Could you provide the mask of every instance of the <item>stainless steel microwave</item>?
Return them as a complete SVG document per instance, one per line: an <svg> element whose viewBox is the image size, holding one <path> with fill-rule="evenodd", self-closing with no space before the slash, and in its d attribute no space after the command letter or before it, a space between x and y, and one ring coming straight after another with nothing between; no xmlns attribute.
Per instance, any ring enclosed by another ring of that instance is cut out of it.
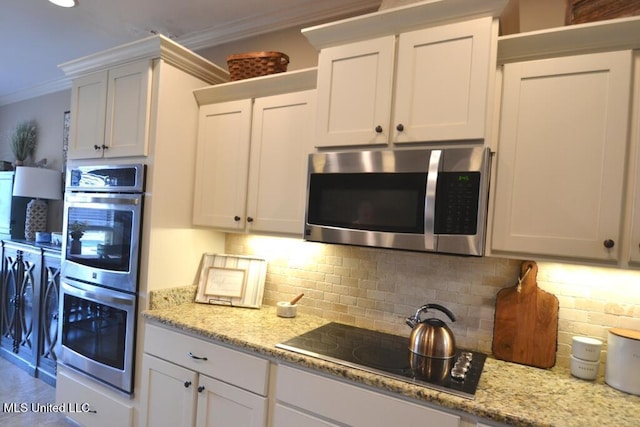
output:
<svg viewBox="0 0 640 427"><path fill-rule="evenodd" d="M465 148L413 149L327 152L315 153L309 156L304 237L308 241L477 256L484 254L491 157L488 147Z"/></svg>

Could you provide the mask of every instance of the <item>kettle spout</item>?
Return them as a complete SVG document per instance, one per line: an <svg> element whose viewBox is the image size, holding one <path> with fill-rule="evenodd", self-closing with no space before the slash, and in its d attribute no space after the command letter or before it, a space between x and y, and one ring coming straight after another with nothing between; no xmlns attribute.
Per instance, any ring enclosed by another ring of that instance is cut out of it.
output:
<svg viewBox="0 0 640 427"><path fill-rule="evenodd" d="M405 322L412 329L416 327L418 323L417 319L413 316L409 317L408 317Z"/></svg>

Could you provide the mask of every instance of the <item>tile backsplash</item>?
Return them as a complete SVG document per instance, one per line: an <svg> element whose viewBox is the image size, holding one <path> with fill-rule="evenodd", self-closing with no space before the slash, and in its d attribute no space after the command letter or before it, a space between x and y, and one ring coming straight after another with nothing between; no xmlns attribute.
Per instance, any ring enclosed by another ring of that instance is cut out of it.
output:
<svg viewBox="0 0 640 427"><path fill-rule="evenodd" d="M516 285L521 261L494 257L463 257L314 243L291 239L227 234L225 251L231 254L261 256L268 260L267 276L265 285L264 304L275 305L277 301L289 300L302 291L305 295L299 303L299 314L309 313L331 320L408 336L409 328L404 320L424 303L438 303L450 309L459 319L450 325L460 346L491 354L495 300L499 289ZM592 336L604 341L606 350L607 328L614 327L640 329L640 271L588 267L540 262L537 281L539 287L557 296L560 301L557 366L568 367L572 335ZM436 311L430 314L448 320Z"/></svg>

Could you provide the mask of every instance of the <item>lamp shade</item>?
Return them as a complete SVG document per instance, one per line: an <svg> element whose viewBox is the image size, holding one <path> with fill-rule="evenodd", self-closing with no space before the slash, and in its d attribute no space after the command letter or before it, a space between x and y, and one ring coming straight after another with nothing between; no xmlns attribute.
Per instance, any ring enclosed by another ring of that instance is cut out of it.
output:
<svg viewBox="0 0 640 427"><path fill-rule="evenodd" d="M16 196L55 200L62 199L62 193L61 189L62 183L62 176L61 172L49 169L33 167L28 167L20 166L16 168L14 180L13 195Z"/></svg>

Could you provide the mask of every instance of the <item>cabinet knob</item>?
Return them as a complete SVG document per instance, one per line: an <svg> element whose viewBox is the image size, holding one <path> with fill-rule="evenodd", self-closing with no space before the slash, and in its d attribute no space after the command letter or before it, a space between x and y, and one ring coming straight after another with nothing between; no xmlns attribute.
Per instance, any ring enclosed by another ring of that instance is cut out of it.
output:
<svg viewBox="0 0 640 427"><path fill-rule="evenodd" d="M404 129L403 123L402 125L401 123L396 126L397 131L402 132Z"/></svg>
<svg viewBox="0 0 640 427"><path fill-rule="evenodd" d="M203 386L199 386L197 389L198 392L203 392L205 389L205 387Z"/></svg>
<svg viewBox="0 0 640 427"><path fill-rule="evenodd" d="M109 148L109 147L103 144L101 148L104 150L108 150Z"/></svg>
<svg viewBox="0 0 640 427"><path fill-rule="evenodd" d="M378 125L377 127L376 125L375 132L378 133L382 133L383 131L383 130L382 126Z"/></svg>
<svg viewBox="0 0 640 427"><path fill-rule="evenodd" d="M235 217L234 215L234 221L238 222L239 221L241 220L241 217L240 217L236 215Z"/></svg>
<svg viewBox="0 0 640 427"><path fill-rule="evenodd" d="M101 147L97 145L94 145L94 150L96 150L96 151L101 149Z"/></svg>
<svg viewBox="0 0 640 427"><path fill-rule="evenodd" d="M247 222L252 223L254 219L252 218L254 217L247 217Z"/></svg>
<svg viewBox="0 0 640 427"><path fill-rule="evenodd" d="M603 242L605 248L609 249L613 248L615 244L614 240L608 239Z"/></svg>
<svg viewBox="0 0 640 427"><path fill-rule="evenodd" d="M185 381L184 383L184 387L187 388L189 388L191 385L192 384L191 381Z"/></svg>

